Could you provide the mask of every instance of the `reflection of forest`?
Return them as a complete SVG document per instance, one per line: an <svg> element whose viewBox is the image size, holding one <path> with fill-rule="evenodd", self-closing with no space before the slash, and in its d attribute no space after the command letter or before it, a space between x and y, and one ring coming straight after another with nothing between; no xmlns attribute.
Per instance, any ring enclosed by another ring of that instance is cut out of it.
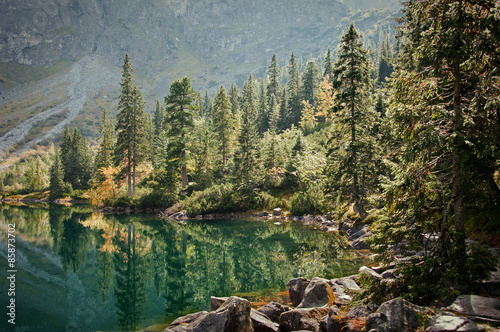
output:
<svg viewBox="0 0 500 332"><path fill-rule="evenodd" d="M169 223L151 217L107 216L78 209L56 206L48 209L7 207L0 208L0 214L6 220L14 220L27 236L44 238L59 255L66 271L76 271L85 265L89 251L96 252L95 261L97 268L95 284L99 289L101 303L114 302L118 322L123 329L134 329L140 327L146 314L148 298L163 299L166 316L173 317L208 307L210 296L242 295L266 289L282 290L291 278L299 276L323 276L328 278L354 273L360 264L353 252L345 250L339 238L333 235L307 229L300 224L286 223L277 226L271 222L246 220L209 222L191 221L185 224Z"/></svg>

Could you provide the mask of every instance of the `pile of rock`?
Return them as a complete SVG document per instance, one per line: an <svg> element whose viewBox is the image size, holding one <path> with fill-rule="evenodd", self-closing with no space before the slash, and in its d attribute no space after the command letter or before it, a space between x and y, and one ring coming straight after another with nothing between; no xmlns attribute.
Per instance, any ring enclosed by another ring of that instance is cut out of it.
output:
<svg viewBox="0 0 500 332"><path fill-rule="evenodd" d="M330 280L319 278L308 279L298 278L290 280L287 285L292 307L275 302L271 302L258 309L253 309L249 301L240 297L211 298L211 312L204 311L182 317L173 322L164 332L183 332L187 331L200 332L231 332L235 331L278 332L306 331L329 332L399 332L424 331L422 324L426 323L426 332L454 331L467 332L485 331L486 330L475 322L484 322L490 324L500 324L500 300L473 295L460 295L453 304L440 310L418 306L397 297L378 306L372 303L361 306L354 306L352 296L362 290L358 282L360 276L386 281L393 279L396 272L390 269L383 270L361 267L358 275Z"/></svg>

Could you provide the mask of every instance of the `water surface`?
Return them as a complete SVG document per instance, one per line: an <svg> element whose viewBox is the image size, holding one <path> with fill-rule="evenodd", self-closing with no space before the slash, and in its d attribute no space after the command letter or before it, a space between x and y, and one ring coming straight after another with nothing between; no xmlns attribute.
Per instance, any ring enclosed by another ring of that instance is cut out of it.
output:
<svg viewBox="0 0 500 332"><path fill-rule="evenodd" d="M210 296L224 296L237 295L257 299L261 296L277 294L286 289L286 283L292 278L300 276L333 278L354 274L364 261L351 249L345 247L337 236L309 228L299 223L282 223L252 219L211 221L188 221L184 223L167 222L150 215L119 216L94 213L88 207L36 206L18 206L0 205L1 254L0 265L5 274L7 270L7 224L16 224L16 327L7 323L8 316L3 313L0 323L0 331L134 331L153 326L160 330L175 318L190 312L209 309ZM9 281L4 276L0 281L1 294L7 294ZM2 308L6 308L8 299L2 295Z"/></svg>

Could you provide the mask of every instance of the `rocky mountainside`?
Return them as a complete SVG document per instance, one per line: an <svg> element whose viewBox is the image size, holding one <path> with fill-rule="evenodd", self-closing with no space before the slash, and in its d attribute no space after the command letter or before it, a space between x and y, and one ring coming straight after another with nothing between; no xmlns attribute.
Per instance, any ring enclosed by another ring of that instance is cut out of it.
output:
<svg viewBox="0 0 500 332"><path fill-rule="evenodd" d="M136 73L136 79L149 101L160 100L168 93L169 83L178 78L189 76L198 91L214 91L222 84L228 86L235 81L240 87L251 71L257 77L264 76L273 53L277 54L282 66L286 64L292 51L305 62L309 59L323 56L329 46L335 50L341 34L351 21L365 34L366 45L374 47L380 37L389 31L394 23L392 19L399 8L398 0L342 0L310 0L306 2L297 0L140 0L2 0L0 8L0 102L0 120L12 119L0 127L0 135L5 135L31 117L60 105L74 97L64 86L55 96L45 95L47 102L23 100L21 107L16 102L17 98L26 97L20 90L41 79L51 79L79 71L71 66L81 66L83 58L103 65L107 78L115 77L107 84L115 88L107 89L93 77L87 78L88 87L83 108L112 107L112 100L118 96L120 66L126 52L130 54ZM80 119L79 127L94 126L93 119ZM34 137L40 138L52 129L46 129L44 133L33 134L30 139L22 138L26 144ZM33 115L29 116L27 111L31 106ZM31 95L37 95L38 91L32 90ZM62 106L62 111L72 112ZM51 86L52 82L42 86Z"/></svg>

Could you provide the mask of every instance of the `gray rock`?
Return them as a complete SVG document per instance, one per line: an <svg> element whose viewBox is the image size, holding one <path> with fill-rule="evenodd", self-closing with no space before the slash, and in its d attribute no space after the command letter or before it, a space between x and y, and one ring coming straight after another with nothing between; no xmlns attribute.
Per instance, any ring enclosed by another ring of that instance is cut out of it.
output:
<svg viewBox="0 0 500 332"><path fill-rule="evenodd" d="M394 275L395 269L390 269L385 271L381 274L382 278L387 279L394 279L395 277L395 273Z"/></svg>
<svg viewBox="0 0 500 332"><path fill-rule="evenodd" d="M484 297L476 295L461 295L448 307L445 310L451 311L463 315L467 315L467 316L488 321L493 321L500 322L500 301L499 299Z"/></svg>
<svg viewBox="0 0 500 332"><path fill-rule="evenodd" d="M211 311L215 311L216 310L230 298L228 297L217 297L211 296L210 300L211 306Z"/></svg>
<svg viewBox="0 0 500 332"><path fill-rule="evenodd" d="M282 212L281 208L277 208L273 209L273 216L281 216Z"/></svg>
<svg viewBox="0 0 500 332"><path fill-rule="evenodd" d="M440 313L431 319L428 328L424 331L429 332L482 332L486 330L467 318L458 316L449 313Z"/></svg>
<svg viewBox="0 0 500 332"><path fill-rule="evenodd" d="M361 289L357 283L350 277L346 277L335 280L335 283L343 287L345 291L349 292L347 293L359 292Z"/></svg>
<svg viewBox="0 0 500 332"><path fill-rule="evenodd" d="M310 281L303 277L292 279L287 283L287 287L289 292L289 296L293 306L297 306L301 303L304 296L305 289L306 289Z"/></svg>
<svg viewBox="0 0 500 332"><path fill-rule="evenodd" d="M358 272L359 276L361 276L368 277L368 278L381 280L383 279L381 275L372 269L365 266L361 266Z"/></svg>
<svg viewBox="0 0 500 332"><path fill-rule="evenodd" d="M305 290L302 302L299 304L298 308L329 307L334 304L335 298L332 288L329 284L327 279L320 278L314 277L310 282Z"/></svg>
<svg viewBox="0 0 500 332"><path fill-rule="evenodd" d="M206 311L201 311L199 312L198 312L186 315L187 316L180 317L175 320L169 325L167 329L163 330L163 332L182 332L187 331L188 328L190 324L200 317L203 316L207 315L209 313Z"/></svg>
<svg viewBox="0 0 500 332"><path fill-rule="evenodd" d="M252 309L251 312L251 317L253 328L255 332L277 332L279 328L279 324L270 320L265 314L256 310Z"/></svg>
<svg viewBox="0 0 500 332"><path fill-rule="evenodd" d="M424 309L400 298L398 298L385 302L378 308L376 312L368 316L366 320L366 330L376 329L380 332L414 332L421 324L419 318L418 312L424 310Z"/></svg>
<svg viewBox="0 0 500 332"><path fill-rule="evenodd" d="M234 331L249 332L253 331L253 327L251 319L251 304L248 300L231 295L226 302L215 311L199 317L192 324L189 330L193 332L230 332Z"/></svg>
<svg viewBox="0 0 500 332"><path fill-rule="evenodd" d="M332 332L341 331L342 326L338 318L340 311L338 307L336 306L332 306L329 310L327 318L327 327L326 331L328 332Z"/></svg>
<svg viewBox="0 0 500 332"><path fill-rule="evenodd" d="M325 308L298 308L283 313L280 317L280 324L279 324L281 332L288 332L301 330L314 331L318 332L320 327L321 318L328 314L329 309Z"/></svg>
<svg viewBox="0 0 500 332"><path fill-rule="evenodd" d="M272 301L274 302L271 302L256 310L266 315L270 320L274 322L279 323L279 318L281 314L292 309L289 306L283 305L277 302Z"/></svg>

